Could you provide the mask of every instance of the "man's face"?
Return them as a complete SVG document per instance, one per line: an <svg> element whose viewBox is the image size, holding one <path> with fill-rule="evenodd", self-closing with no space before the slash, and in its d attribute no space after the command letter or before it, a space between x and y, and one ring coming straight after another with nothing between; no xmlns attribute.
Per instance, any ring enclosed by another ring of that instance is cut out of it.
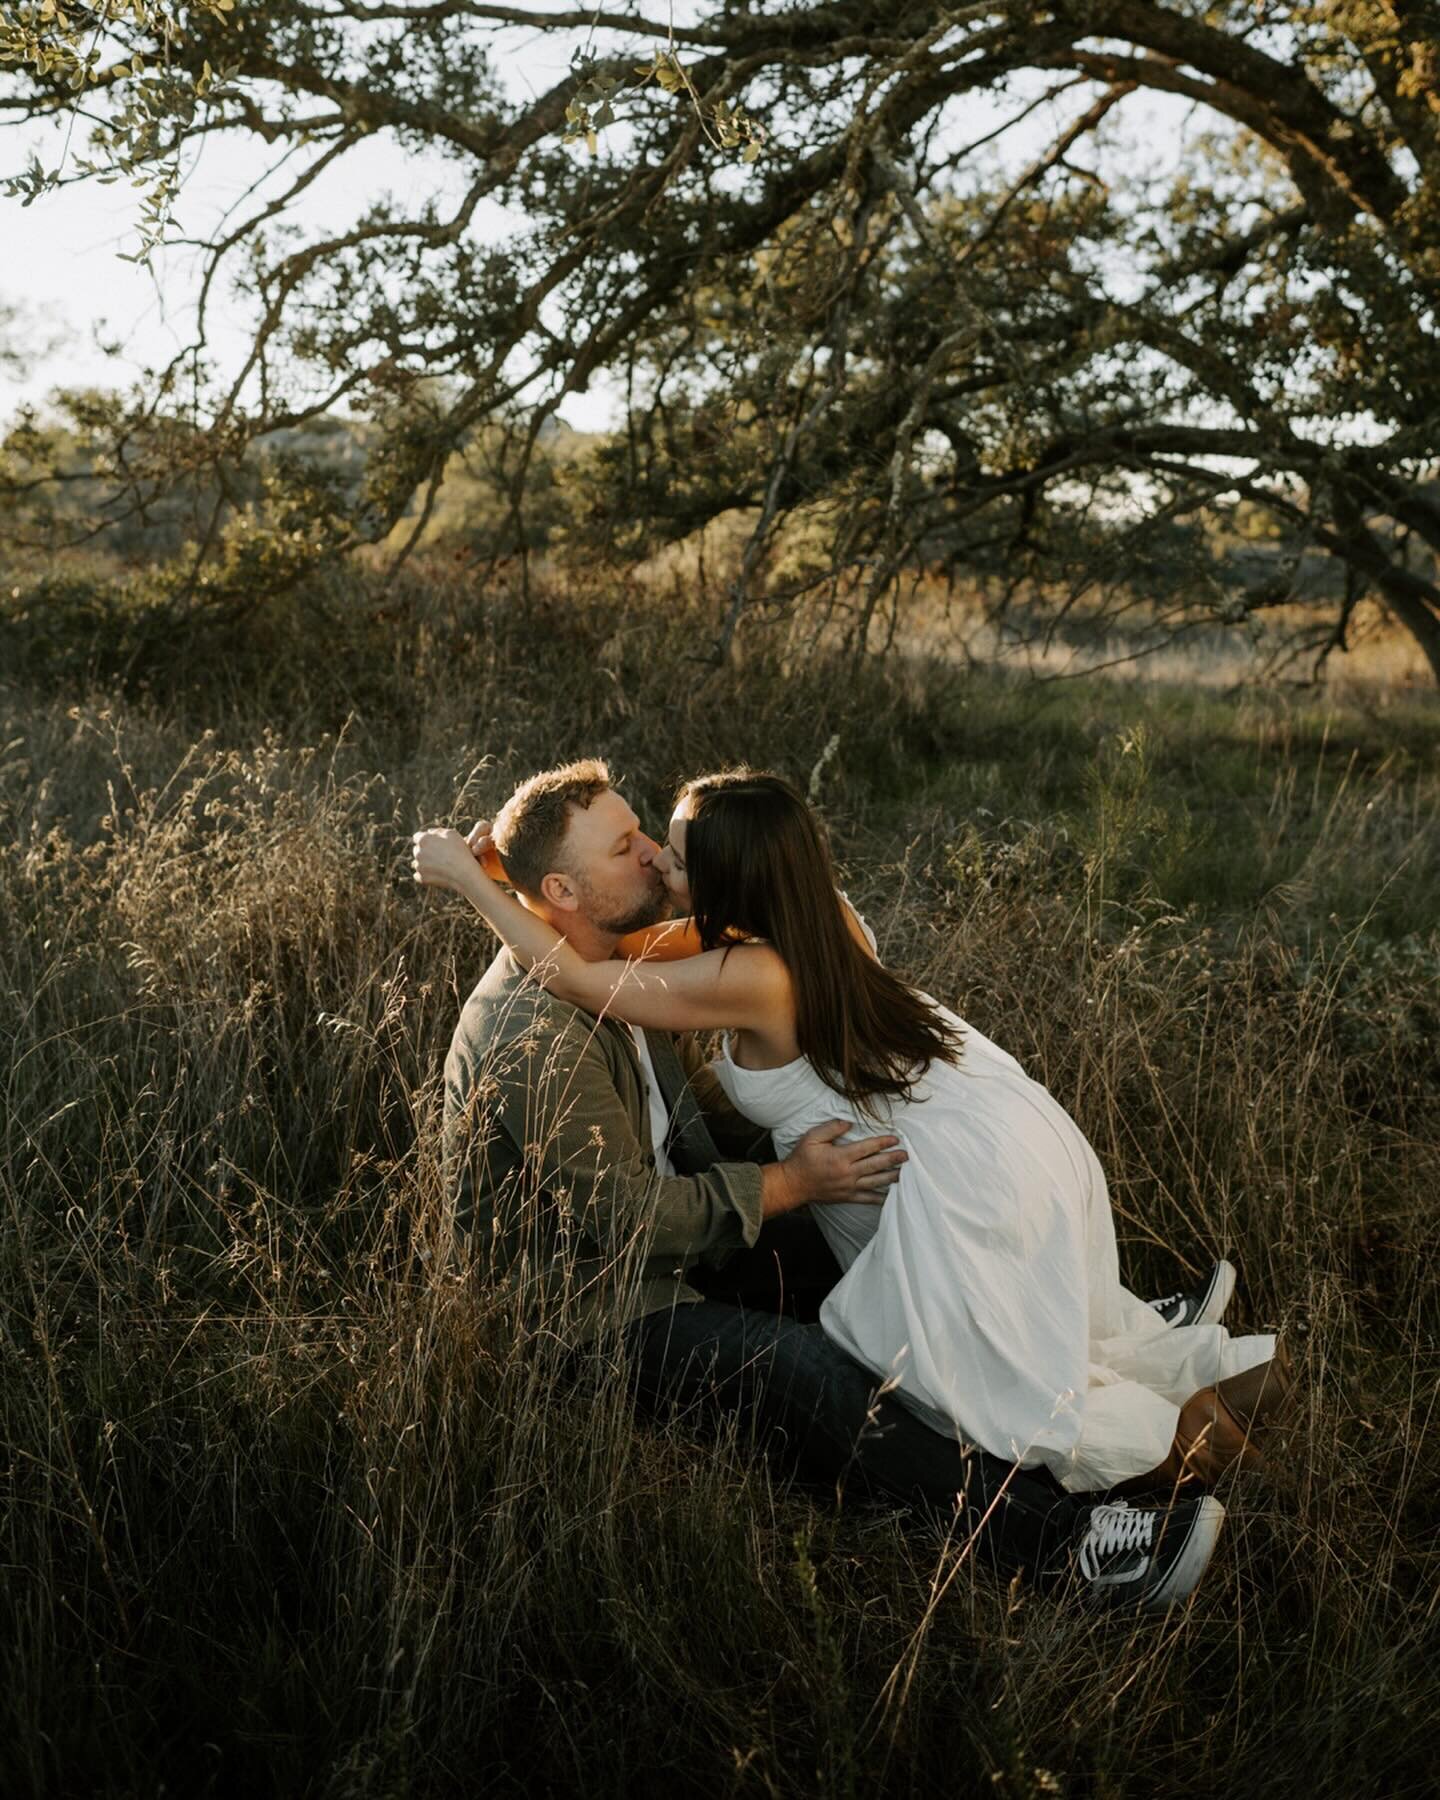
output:
<svg viewBox="0 0 1440 1800"><path fill-rule="evenodd" d="M632 808L612 789L599 794L588 808L573 808L564 844L564 862L576 886L584 915L596 929L620 935L649 926L668 916L671 907L666 885L653 863L659 846L641 830Z"/></svg>

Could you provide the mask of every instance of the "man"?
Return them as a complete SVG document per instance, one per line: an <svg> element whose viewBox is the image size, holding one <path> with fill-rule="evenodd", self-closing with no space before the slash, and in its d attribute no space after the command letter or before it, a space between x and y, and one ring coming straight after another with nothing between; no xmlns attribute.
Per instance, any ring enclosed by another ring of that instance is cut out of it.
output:
<svg viewBox="0 0 1440 1800"><path fill-rule="evenodd" d="M962 1529L995 1564L1051 1579L1071 1572L1096 1594L1161 1608L1191 1592L1207 1562L1224 1512L1214 1499L1181 1500L1165 1511L1099 1503L931 1430L893 1398L810 1321L712 1296L726 1262L741 1264L801 1208L844 1201L882 1201L905 1157L893 1136L842 1144L846 1120L812 1130L785 1161L764 1160L769 1145L727 1106L690 1047L660 1033L590 1016L544 991L503 948L466 1003L446 1061L445 1152L458 1225L469 1234L487 1278L510 1292L523 1320L577 1349L617 1339L639 1401L657 1412L682 1407L736 1413L803 1478L921 1505L947 1519L958 1509ZM665 916L665 887L652 861L659 851L598 761L540 773L517 789L490 828L507 877L528 904L589 961L613 957L622 938Z"/></svg>

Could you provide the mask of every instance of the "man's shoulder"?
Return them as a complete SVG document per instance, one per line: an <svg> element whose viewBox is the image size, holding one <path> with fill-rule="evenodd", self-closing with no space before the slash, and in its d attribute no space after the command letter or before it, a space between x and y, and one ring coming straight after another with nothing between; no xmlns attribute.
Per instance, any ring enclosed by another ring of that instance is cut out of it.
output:
<svg viewBox="0 0 1440 1800"><path fill-rule="evenodd" d="M526 973L508 949L502 948L468 997L462 1009L452 1041L452 1049L467 1048L476 1051L543 1030L550 1034L565 1029L577 1010L526 978Z"/></svg>
<svg viewBox="0 0 1440 1800"><path fill-rule="evenodd" d="M527 979L527 974L508 950L502 949L466 1000L452 1038L446 1065L447 1083L453 1083L465 1073L496 1062L499 1053L523 1044L529 1053L537 1043L550 1047L562 1039L578 1055L597 1042L603 1047L607 1039L592 1016Z"/></svg>

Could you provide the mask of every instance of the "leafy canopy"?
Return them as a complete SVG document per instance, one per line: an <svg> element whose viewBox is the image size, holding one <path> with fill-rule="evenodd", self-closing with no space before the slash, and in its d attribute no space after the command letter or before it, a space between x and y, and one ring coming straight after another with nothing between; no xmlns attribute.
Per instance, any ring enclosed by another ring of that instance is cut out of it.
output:
<svg viewBox="0 0 1440 1800"><path fill-rule="evenodd" d="M112 488L204 473L220 541L228 476L255 442L344 408L372 422L365 478L335 496L326 538L340 548L422 530L449 460L484 428L522 540L526 476L555 409L602 374L624 386L629 421L585 472L574 536L635 551L740 507L751 523L718 649L750 610L822 595L861 643L893 615L918 567L983 575L1000 606L1128 605L1138 587L1175 617L1243 618L1306 594L1324 600L1313 647L1338 645L1361 597L1377 595L1440 669L1440 504L1433 488L1440 414L1440 41L1430 7L1398 1L1002 0L960 7L891 0L772 5L702 0L673 22L661 9L538 10L457 0L64 8L45 0L2 13L0 115L18 123L73 112L90 139L67 179L141 173L150 183L140 253L165 233L181 149L212 133L245 140L262 174L249 209L205 243L196 343L144 392L100 408L88 427ZM420 200L378 195L326 226L294 221L314 193L344 194L346 161L383 133L436 174ZM543 93L514 93L503 71L520 36L550 35L574 52L568 73ZM218 373L206 359L209 312L220 292L245 298L254 334L242 368ZM783 526L801 517L809 550L781 570L772 553ZM36 480L38 466L12 450L11 480ZM53 172L31 170L16 191L37 195Z"/></svg>

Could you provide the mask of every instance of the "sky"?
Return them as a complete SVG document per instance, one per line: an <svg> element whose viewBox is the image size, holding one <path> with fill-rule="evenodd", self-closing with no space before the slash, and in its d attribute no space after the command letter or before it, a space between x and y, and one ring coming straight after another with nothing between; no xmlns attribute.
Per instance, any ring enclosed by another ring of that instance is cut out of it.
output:
<svg viewBox="0 0 1440 1800"><path fill-rule="evenodd" d="M10 421L21 404L39 404L55 385L125 388L148 368L165 364L189 341L199 255L178 242L157 253L150 271L120 258L136 247L140 197L129 186L81 182L41 197L26 209L16 200L0 199L0 304L18 309L18 338L30 366L11 371L0 361L0 424ZM311 226L335 222L380 191L415 199L456 181L456 165L403 151L384 133L344 157L331 184L318 183L292 216ZM176 214L181 232L200 235L240 201L256 174L253 146L239 138L204 139L188 163ZM505 76L515 95L544 92L565 74L581 35L514 32L505 35ZM33 147L48 168L60 162L67 124L0 132L0 174L19 170ZM578 430L606 429L619 415L619 395L600 378L583 394L566 396L560 415ZM225 301L212 309L211 343L223 365L238 366L248 341L239 304ZM517 221L498 206L488 205L476 223L486 235L507 236ZM978 96L967 101L964 129L973 138L989 109L998 123L1001 113ZM1041 117L1018 135L1016 154L1028 156L1049 130ZM634 10L661 23L670 11L665 0L640 0ZM84 149L83 128L76 128L70 154ZM702 10L682 0L675 17Z"/></svg>
<svg viewBox="0 0 1440 1800"><path fill-rule="evenodd" d="M120 259L136 248L140 198L130 186L78 182L22 207L18 200L0 199L0 304L18 310L18 337L32 364L22 375L0 364L0 421L9 420L23 403L39 403L56 384L121 387L169 359L188 342L198 270L198 254L176 243L155 256L151 271ZM383 133L343 158L343 171L329 187L318 185L292 216L310 225L334 221L337 208L357 208L378 191L418 198L443 180L453 185L454 167L405 153ZM176 214L181 234L202 232L240 200L255 178L254 146L228 135L204 140L187 165ZM544 92L566 73L575 38L508 36L506 74L514 92ZM37 129L0 132L0 174L18 172L34 148L48 169L60 163L67 126L60 122ZM577 429L596 429L611 422L614 398L597 391L568 397L561 413ZM240 307L221 308L211 338L226 363L238 362L247 343ZM476 223L483 232L508 232L512 223L501 208L491 205ZM659 19L665 9L649 0L637 10ZM76 129L70 151L83 150L83 129Z"/></svg>

